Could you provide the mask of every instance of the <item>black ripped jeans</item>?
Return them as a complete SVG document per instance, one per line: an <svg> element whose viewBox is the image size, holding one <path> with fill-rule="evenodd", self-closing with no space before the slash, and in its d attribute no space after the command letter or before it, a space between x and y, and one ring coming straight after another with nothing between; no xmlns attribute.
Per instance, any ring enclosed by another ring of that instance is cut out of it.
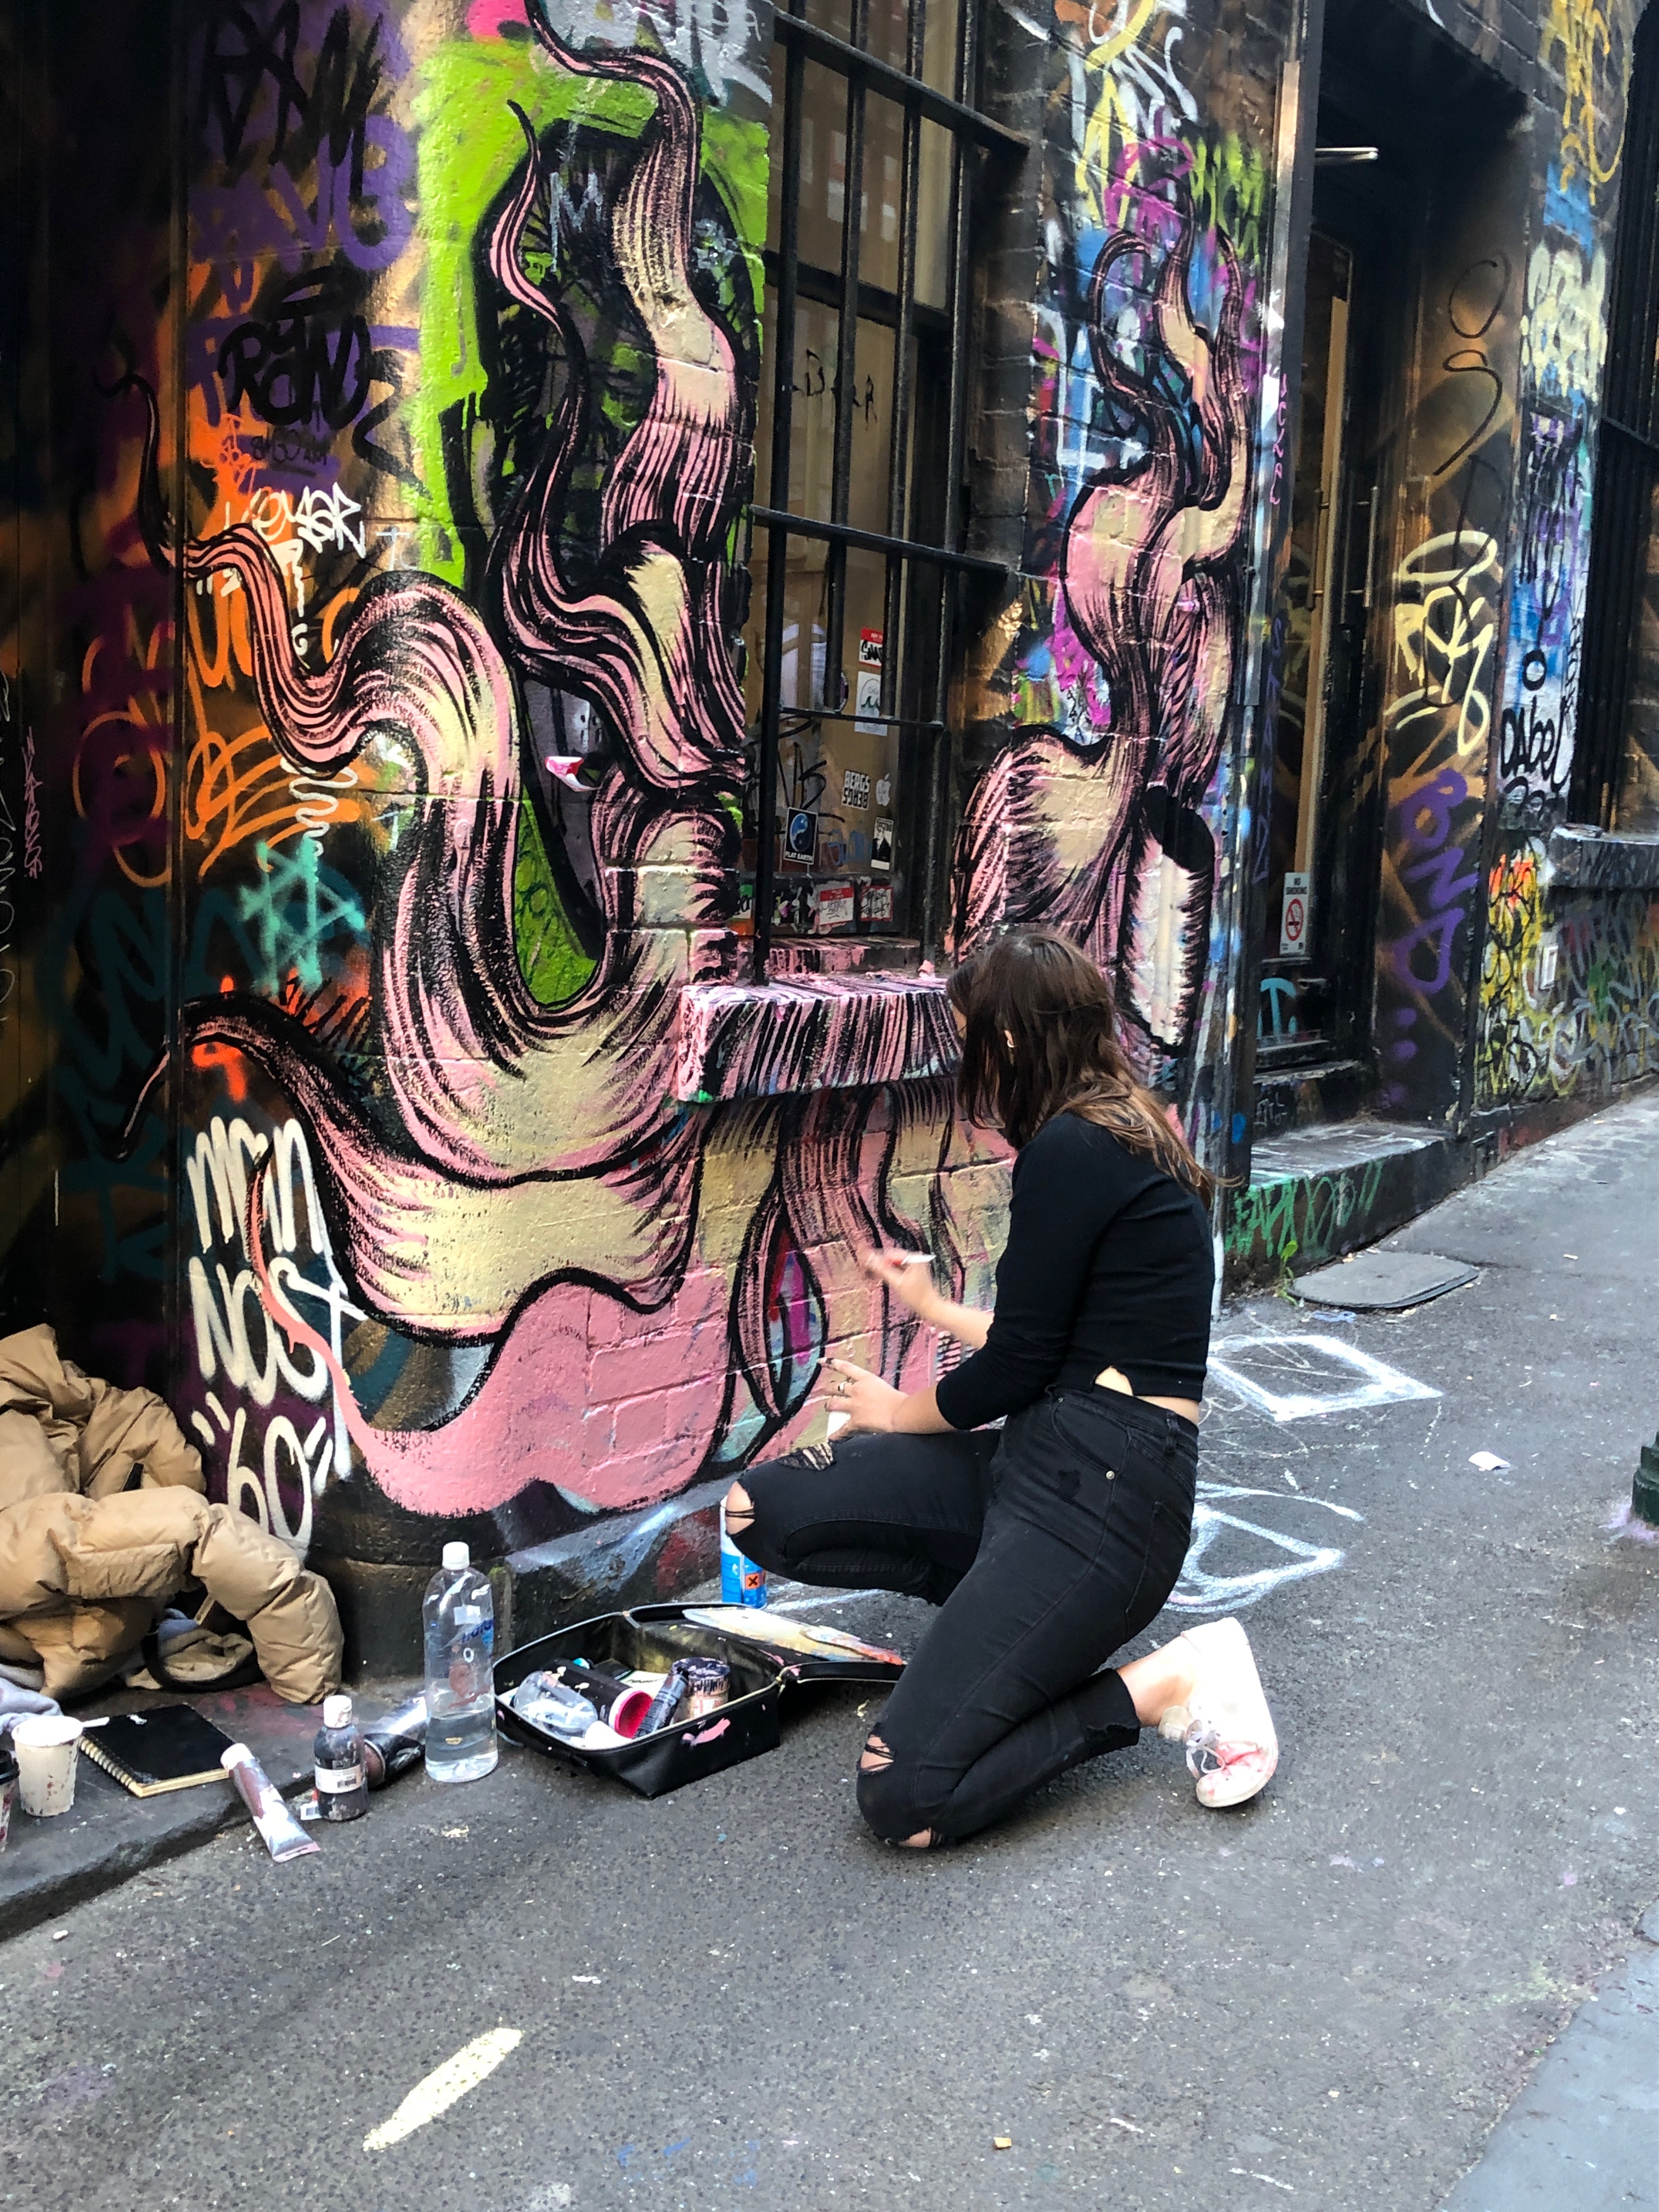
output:
<svg viewBox="0 0 1659 2212"><path fill-rule="evenodd" d="M754 1504L754 1522L733 1540L768 1571L830 1588L878 1587L926 1598L942 1607L896 1687L877 1730L891 1763L858 1773L858 1802L876 1834L896 1841L927 1829L943 1840L964 1838L997 1820L1036 1786L1084 1760L1134 1742L1139 1724L1122 1677L1104 1662L1158 1615L1179 1576L1190 1536L1197 1467L1197 1430L1178 1415L1120 1394L1098 1389L1048 1393L997 1431L851 1437L834 1446L827 1466L804 1454L753 1467L741 1479Z"/></svg>

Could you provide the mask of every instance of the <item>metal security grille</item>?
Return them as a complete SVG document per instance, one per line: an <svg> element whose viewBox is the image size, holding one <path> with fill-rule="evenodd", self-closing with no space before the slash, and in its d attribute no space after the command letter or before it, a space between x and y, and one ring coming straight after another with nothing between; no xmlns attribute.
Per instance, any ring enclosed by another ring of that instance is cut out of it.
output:
<svg viewBox="0 0 1659 2212"><path fill-rule="evenodd" d="M1573 818L1608 827L1619 787L1638 621L1644 592L1659 476L1659 10L1649 9L1637 32L1624 149L1620 212L1615 254L1593 520L1583 652L1571 799Z"/></svg>
<svg viewBox="0 0 1659 2212"><path fill-rule="evenodd" d="M754 975L764 979L782 901L811 894L817 835L814 789L790 789L782 754L811 742L816 782L824 783L824 744L878 734L898 764L885 821L864 768L842 769L841 789L869 814L875 837L870 875L853 912L853 883L833 885L852 934L866 934L866 913L882 915L875 929L932 939L943 855L947 696L957 590L964 574L1006 572L963 550L970 211L975 149L1024 150L1025 141L975 111L977 0L793 0L775 15L772 217L767 259L769 410L763 399L754 568L765 570L759 623L750 629L756 777L751 791ZM799 915L783 921L783 934L812 933Z"/></svg>

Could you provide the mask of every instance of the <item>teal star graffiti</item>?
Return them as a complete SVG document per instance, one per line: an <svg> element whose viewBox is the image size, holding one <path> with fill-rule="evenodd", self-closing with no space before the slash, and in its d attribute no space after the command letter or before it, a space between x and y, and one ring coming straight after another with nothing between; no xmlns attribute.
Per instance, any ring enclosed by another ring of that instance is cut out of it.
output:
<svg viewBox="0 0 1659 2212"><path fill-rule="evenodd" d="M290 852L276 850L262 841L254 848L262 880L238 893L240 918L252 928L262 966L253 980L256 989L275 996L283 975L291 968L304 991L317 991L324 980L320 952L330 939L343 932L356 936L367 927L364 909L343 880L323 867L318 847L307 836Z"/></svg>

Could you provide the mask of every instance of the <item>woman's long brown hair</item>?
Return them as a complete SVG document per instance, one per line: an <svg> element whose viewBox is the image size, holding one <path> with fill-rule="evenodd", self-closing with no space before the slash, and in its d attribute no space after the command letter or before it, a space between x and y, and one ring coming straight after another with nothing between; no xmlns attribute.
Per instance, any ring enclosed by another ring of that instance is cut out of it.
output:
<svg viewBox="0 0 1659 2212"><path fill-rule="evenodd" d="M1129 1150L1150 1160L1209 1203L1217 1187L1153 1092L1137 1080L1120 1040L1115 1005L1108 980L1071 939L1049 928L1026 928L1002 935L959 964L949 980L948 1000L966 1024L957 1094L968 1120L1000 1126L1011 1144L1022 1148L1054 1114L1069 1111L1108 1130Z"/></svg>

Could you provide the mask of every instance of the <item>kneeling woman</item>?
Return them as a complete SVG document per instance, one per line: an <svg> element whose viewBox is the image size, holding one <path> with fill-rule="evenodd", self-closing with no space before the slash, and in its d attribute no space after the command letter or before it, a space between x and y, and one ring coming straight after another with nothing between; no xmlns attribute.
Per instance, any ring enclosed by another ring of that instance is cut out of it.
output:
<svg viewBox="0 0 1659 2212"><path fill-rule="evenodd" d="M1106 979L1067 939L1036 929L1004 937L955 971L949 996L963 1042L959 1097L969 1120L998 1122L1018 1153L994 1315L951 1304L895 1256L871 1255L866 1264L919 1317L970 1346L971 1355L933 1387L906 1395L850 1362L833 1361L832 1402L852 1418L827 1467L800 1455L754 1467L727 1496L727 1528L744 1553L772 1571L830 1588L878 1587L927 1598L942 1608L904 1672L860 1762L858 1802L879 1837L918 1846L957 1840L992 1824L1042 1783L1086 1759L1133 1743L1143 1724L1183 1741L1205 1805L1233 1806L1262 1789L1278 1760L1274 1732L1243 1628L1231 1620L1200 1627L1118 1670L1104 1663L1158 1616L1178 1577L1190 1537L1213 1277L1207 1176L1127 1066Z"/></svg>

